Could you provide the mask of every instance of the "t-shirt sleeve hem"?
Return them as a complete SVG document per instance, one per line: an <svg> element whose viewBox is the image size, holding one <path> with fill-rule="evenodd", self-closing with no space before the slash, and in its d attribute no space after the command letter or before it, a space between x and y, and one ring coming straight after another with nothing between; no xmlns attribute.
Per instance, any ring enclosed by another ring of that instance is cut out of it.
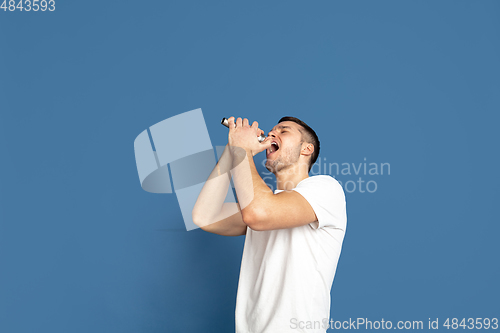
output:
<svg viewBox="0 0 500 333"><path fill-rule="evenodd" d="M330 176L322 176L324 177L315 176L316 178L311 177L293 189L303 196L311 206L315 213L318 221L308 223L313 230L324 228L332 228L345 229L345 198L339 183L335 179Z"/></svg>

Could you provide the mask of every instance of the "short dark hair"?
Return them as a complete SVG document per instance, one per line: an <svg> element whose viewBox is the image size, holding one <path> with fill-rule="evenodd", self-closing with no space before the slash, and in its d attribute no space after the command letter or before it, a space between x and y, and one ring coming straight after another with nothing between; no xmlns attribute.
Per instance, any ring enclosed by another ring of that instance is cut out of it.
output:
<svg viewBox="0 0 500 333"><path fill-rule="evenodd" d="M286 116L281 118L278 122L279 123L286 121L294 122L301 126L304 130L299 129L302 135L302 141L313 144L314 150L309 161L309 171L311 170L312 166L316 161L318 157L320 149L320 144L319 139L317 135L313 129L301 120L295 117L290 116Z"/></svg>

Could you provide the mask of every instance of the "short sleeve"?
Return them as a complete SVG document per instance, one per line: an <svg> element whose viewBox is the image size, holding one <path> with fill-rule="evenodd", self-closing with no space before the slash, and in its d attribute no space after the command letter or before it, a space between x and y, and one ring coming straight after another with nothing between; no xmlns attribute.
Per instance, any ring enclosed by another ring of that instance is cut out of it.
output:
<svg viewBox="0 0 500 333"><path fill-rule="evenodd" d="M347 219L346 212L346 205L344 192L337 180L330 176L322 175L317 175L305 179L298 184L293 190L302 195L309 203L313 209L317 217L318 221L309 224L314 229L318 229L326 227L342 229L345 232Z"/></svg>

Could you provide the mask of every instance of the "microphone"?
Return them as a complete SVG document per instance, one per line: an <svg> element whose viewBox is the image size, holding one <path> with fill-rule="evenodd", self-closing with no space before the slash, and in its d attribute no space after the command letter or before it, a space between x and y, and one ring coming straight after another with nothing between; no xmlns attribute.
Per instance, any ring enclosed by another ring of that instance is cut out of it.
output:
<svg viewBox="0 0 500 333"><path fill-rule="evenodd" d="M222 118L221 123L223 125L229 128L229 126L228 119L224 118ZM262 134L258 137L258 141L260 142L263 142L266 138L267 137Z"/></svg>

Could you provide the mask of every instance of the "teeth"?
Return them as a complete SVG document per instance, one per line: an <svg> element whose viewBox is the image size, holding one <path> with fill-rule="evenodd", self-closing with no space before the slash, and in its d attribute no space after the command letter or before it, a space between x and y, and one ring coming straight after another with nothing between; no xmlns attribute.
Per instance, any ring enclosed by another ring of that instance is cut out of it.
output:
<svg viewBox="0 0 500 333"><path fill-rule="evenodd" d="M271 145L273 146L269 149L269 153L273 153L279 149L279 147L277 143L276 142L272 142ZM274 145L274 149L273 147Z"/></svg>

